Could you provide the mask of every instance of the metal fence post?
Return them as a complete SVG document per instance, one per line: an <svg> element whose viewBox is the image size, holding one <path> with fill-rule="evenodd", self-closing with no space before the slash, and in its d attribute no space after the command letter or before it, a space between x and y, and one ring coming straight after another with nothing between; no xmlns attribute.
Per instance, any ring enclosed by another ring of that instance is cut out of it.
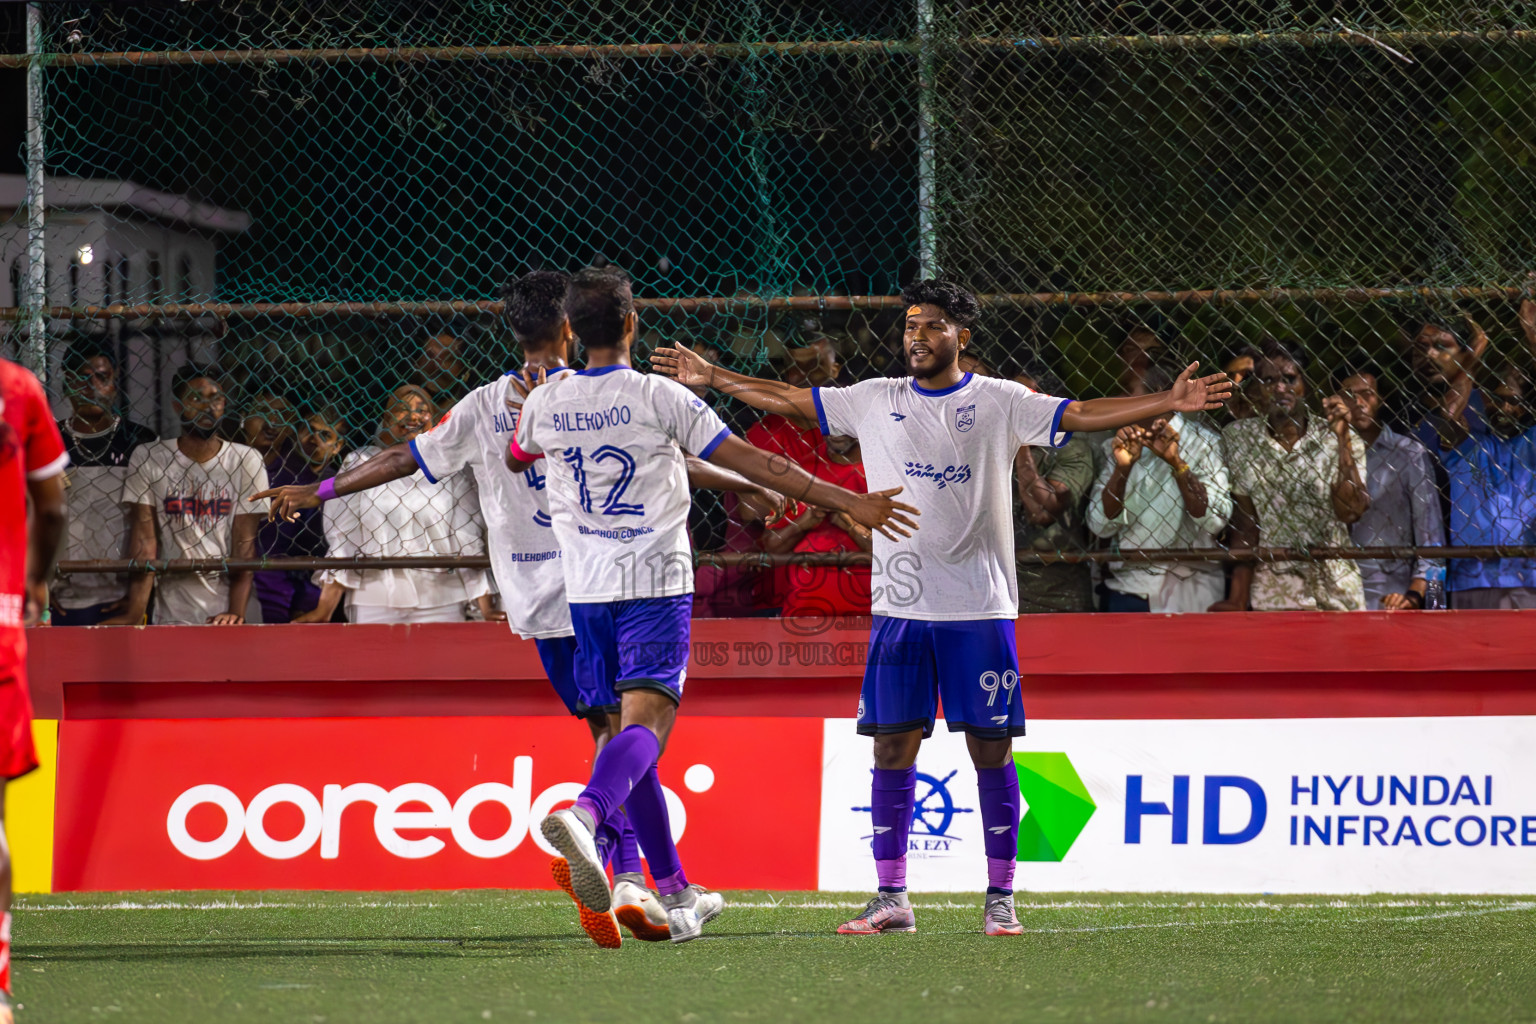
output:
<svg viewBox="0 0 1536 1024"><path fill-rule="evenodd" d="M46 385L48 353L47 339L48 317L45 233L45 195L43 109L42 24L41 3L31 2L27 10L27 51L28 55L26 137L27 211L27 267L20 304L28 308L28 332L22 355L24 364Z"/></svg>

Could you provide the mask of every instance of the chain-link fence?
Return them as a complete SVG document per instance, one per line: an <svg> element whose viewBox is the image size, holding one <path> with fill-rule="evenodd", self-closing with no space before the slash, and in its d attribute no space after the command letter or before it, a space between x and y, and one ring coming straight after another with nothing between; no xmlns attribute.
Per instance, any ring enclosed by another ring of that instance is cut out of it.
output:
<svg viewBox="0 0 1536 1024"><path fill-rule="evenodd" d="M401 439L521 359L496 300L504 283L533 268L575 269L600 254L634 275L643 349L682 339L749 373L829 385L903 371L901 285L937 273L970 284L986 310L964 365L1078 398L1146 391L1195 358L1245 376L1233 411L1177 422L1178 450L1158 423L1147 436L1091 437L1020 461L1016 519L1025 607L1085 608L1118 593L1181 608L1226 585L1220 565L1260 560L1252 606L1355 607L1409 589L1435 591L1436 555L1451 557L1452 591L1536 588L1536 459L1524 383L1536 342L1536 242L1527 227L1536 203L1536 16L1528 5L968 2L964 0L701 0L590 4L209 1L161 6L57 3L6 8L4 70L41 113L18 175L0 178L12 216L0 227L10 306L4 344L44 373L78 456L71 491L77 521L90 495L105 509L73 537L64 570L122 569L128 541L112 498L128 470L119 420L173 438L183 426L175 373L186 365L215 366L227 438L256 448L269 479L312 480ZM349 564L470 574L486 566L472 479L446 497L419 480L371 496L349 520L263 534L254 555L292 575ZM713 564L860 559L848 545L768 546L725 505L699 500L694 541ZM159 547L156 561L208 558L243 566L242 551ZM1340 452L1323 399L1355 418ZM757 423L745 406L720 400L733 427ZM1179 490L1188 474L1202 481L1204 505ZM28 219L45 189L46 233ZM102 597L122 580L114 575L77 599Z"/></svg>

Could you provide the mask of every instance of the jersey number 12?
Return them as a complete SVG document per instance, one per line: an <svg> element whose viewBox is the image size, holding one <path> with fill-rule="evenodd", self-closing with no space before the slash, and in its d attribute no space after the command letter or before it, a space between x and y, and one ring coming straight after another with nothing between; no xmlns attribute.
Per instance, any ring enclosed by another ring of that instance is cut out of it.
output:
<svg viewBox="0 0 1536 1024"><path fill-rule="evenodd" d="M634 458L624 450L612 445L604 445L587 454L579 447L566 448L562 453L563 460L571 466L579 491L581 507L587 513L593 513L593 499L588 487L587 472L588 461L595 465L607 462L617 462L619 476L608 489L600 513L604 515L644 515L644 504L622 502L623 495L634 479L637 468Z"/></svg>

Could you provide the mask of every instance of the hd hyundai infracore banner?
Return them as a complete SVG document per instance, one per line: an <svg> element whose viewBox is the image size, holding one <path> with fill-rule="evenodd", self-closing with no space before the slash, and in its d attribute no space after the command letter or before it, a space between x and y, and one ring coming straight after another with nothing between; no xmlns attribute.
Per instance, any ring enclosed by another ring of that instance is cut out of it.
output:
<svg viewBox="0 0 1536 1024"><path fill-rule="evenodd" d="M1536 716L1229 720L1036 721L1016 747L1022 802L1018 886L1039 891L1361 892L1536 892ZM577 723L552 717L66 721L61 724L53 858L54 890L318 888L351 889L547 888L549 855L535 826L544 813L574 798L589 770L590 742ZM691 876L719 888L866 890L874 885L869 812L870 741L855 734L852 719L684 717L661 763L676 835ZM909 843L909 881L916 890L976 891L984 885L985 865L974 775L962 740L941 727L919 756L917 800Z"/></svg>

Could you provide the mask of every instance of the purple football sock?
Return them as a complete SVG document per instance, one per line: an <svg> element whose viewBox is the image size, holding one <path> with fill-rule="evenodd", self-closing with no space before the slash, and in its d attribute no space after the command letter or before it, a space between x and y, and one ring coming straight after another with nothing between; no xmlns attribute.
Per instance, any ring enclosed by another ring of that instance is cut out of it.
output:
<svg viewBox="0 0 1536 1024"><path fill-rule="evenodd" d="M1013 880L1016 862L1014 858L998 858L989 856L987 860L988 864L988 891L996 891L1013 892Z"/></svg>
<svg viewBox="0 0 1536 1024"><path fill-rule="evenodd" d="M610 820L617 825L618 834L612 853L612 869L615 875L631 873L641 873L643 869L640 852L634 829L626 811L621 808L621 813Z"/></svg>
<svg viewBox="0 0 1536 1024"><path fill-rule="evenodd" d="M659 893L669 895L680 891L688 886L670 830L670 821L661 784L654 764L636 783L626 802L626 808L653 877L657 883Z"/></svg>
<svg viewBox="0 0 1536 1024"><path fill-rule="evenodd" d="M1017 856L1020 809L1020 792L1016 766L1011 763L1002 767L977 769L981 819L984 831L984 847L988 860L989 886L1011 890L1014 866Z"/></svg>
<svg viewBox="0 0 1536 1024"><path fill-rule="evenodd" d="M909 830L912 818L916 773L913 765L905 769L874 769L872 773L871 813L874 832L873 849L880 889L904 889Z"/></svg>
<svg viewBox="0 0 1536 1024"><path fill-rule="evenodd" d="M577 799L576 806L587 811L598 826L614 815L625 802L631 790L650 766L654 764L659 753L659 741L651 730L641 725L629 725L605 745L596 758L589 783Z"/></svg>

